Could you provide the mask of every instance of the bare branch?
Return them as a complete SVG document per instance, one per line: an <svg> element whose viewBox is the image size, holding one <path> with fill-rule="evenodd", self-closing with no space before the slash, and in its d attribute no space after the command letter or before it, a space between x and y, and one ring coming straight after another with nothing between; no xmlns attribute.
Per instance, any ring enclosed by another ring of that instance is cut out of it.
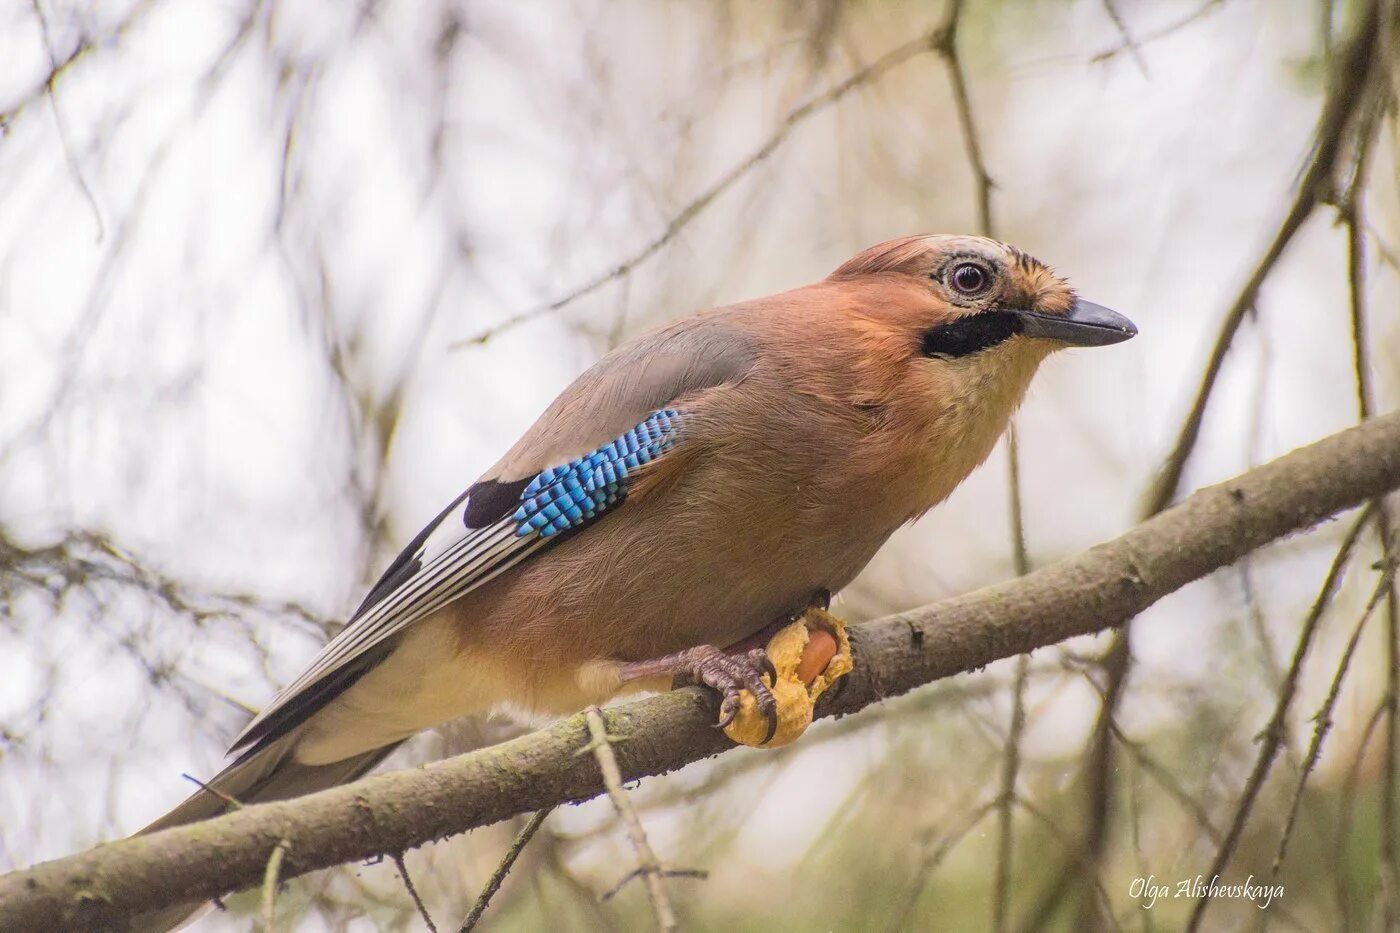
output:
<svg viewBox="0 0 1400 933"><path fill-rule="evenodd" d="M61 57L55 57L51 43L46 40L50 68L31 88L14 99L0 111L0 136L7 132L13 123L29 107L43 98L50 98L56 85L79 64L98 50L115 47L122 39L154 5L153 0L143 0L131 8L127 15L112 28L99 36L85 36ZM48 32L45 24L43 31Z"/></svg>
<svg viewBox="0 0 1400 933"><path fill-rule="evenodd" d="M957 46L957 35L964 0L952 0L945 24L938 33L940 37L938 48L947 68L963 140L976 186L979 230L984 236L992 237L996 236L992 213L991 193L995 185L985 164L980 137L974 118L965 72Z"/></svg>
<svg viewBox="0 0 1400 933"><path fill-rule="evenodd" d="M332 625L299 602L268 600L245 592L212 592L198 590L150 565L105 534L89 531L73 531L51 544L27 546L12 540L0 525L0 566L7 572L0 580L0 595L20 586L41 590L56 600L73 587L107 584L133 587L149 594L171 610L201 622L229 618L246 611L286 617L306 631L325 636Z"/></svg>
<svg viewBox="0 0 1400 933"><path fill-rule="evenodd" d="M1130 754L1143 770L1153 777L1168 795L1190 814L1206 836L1218 846L1224 838L1212 823L1208 814L1202 804L1183 789L1168 769L1150 755L1135 741L1124 733L1114 720L1109 724L1114 737Z"/></svg>
<svg viewBox="0 0 1400 933"><path fill-rule="evenodd" d="M1148 495L1144 511L1150 515L1160 511L1172 502L1178 491L1187 462L1199 436L1205 413L1225 358L1244 319L1254 310L1260 288L1302 225L1328 194L1334 182L1334 172L1346 138L1345 132L1365 95L1361 92L1375 70L1377 44L1378 2L1371 2L1346 51L1338 57L1338 65L1315 130L1312 157L1298 185L1296 195L1274 237L1223 318L1218 335L1210 353L1200 385L1162 471Z"/></svg>
<svg viewBox="0 0 1400 933"><path fill-rule="evenodd" d="M1082 872L1094 888L1102 907L1101 919L1106 921L1109 928L1119 930L1112 908L1112 902L1098 875L1098 862L1093 853L1085 848L1067 833L1047 814L1030 801L1022 797L1017 797L1017 804L1041 823L1068 853L1070 860L1079 863ZM1081 923L1080 929L1094 929L1103 928L1105 924L1096 919L1089 921L1089 927ZM1029 928L1033 930L1043 928L1033 921Z"/></svg>
<svg viewBox="0 0 1400 933"><path fill-rule="evenodd" d="M267 861L262 888L262 917L263 927L266 933L275 933L275 904L279 881L279 873L289 845L285 839L277 843Z"/></svg>
<svg viewBox="0 0 1400 933"><path fill-rule="evenodd" d="M1346 644L1322 705L1313 717L1314 729L1298 778L1270 871L1270 883L1276 878L1281 868L1307 782L1320 758L1323 743L1332 725L1332 715L1361 636L1377 606L1387 595L1395 577L1395 565L1393 555L1386 556L1386 567L1375 587L1372 595Z"/></svg>
<svg viewBox="0 0 1400 933"><path fill-rule="evenodd" d="M1242 555L1400 486L1400 412L1372 419L1193 496L1114 540L1021 578L851 629L856 665L839 697L822 697L819 716L845 715L935 680L1126 621L1172 591L1236 561ZM248 806L210 821L107 844L89 851L0 877L0 927L119 926L124 918L174 902L211 897L258 883L274 847L284 838L297 840L281 868L288 878L346 861L399 851L525 812L593 797L602 789L597 767L576 755L590 735L585 718L576 715L538 733L419 768L376 776L295 800ZM668 771L732 747L712 726L715 701L710 693L689 687L609 710L608 722L629 740L612 749L623 781Z"/></svg>
<svg viewBox="0 0 1400 933"><path fill-rule="evenodd" d="M1118 705L1123 695L1131 660L1129 636L1130 626L1126 625L1114 632L1113 640L1096 665L1105 673L1100 709L1088 742L1085 788L1087 811L1084 821L1084 841L1081 856L1064 862L1055 880L1050 883L1032 913L1026 929L1040 929L1047 923L1068 894L1076 888L1075 879L1080 873L1097 883L1097 871L1108 836L1108 823L1113 787L1113 745L1111 739L1116 727L1115 718Z"/></svg>
<svg viewBox="0 0 1400 933"><path fill-rule="evenodd" d="M75 184L90 207L96 227L96 240L100 243L104 236L105 230L100 210L95 197L79 166L70 137L67 123L59 107L54 88L54 81L63 68L54 52L48 20L40 0L31 0L32 6L39 23L41 36L50 67L49 78L45 83L45 91L54 118L54 122L67 164Z"/></svg>
<svg viewBox="0 0 1400 933"><path fill-rule="evenodd" d="M515 839L502 860L497 867L460 928L459 933L469 933L474 929L524 848L534 836L553 809L543 808L534 813Z"/></svg>
<svg viewBox="0 0 1400 933"><path fill-rule="evenodd" d="M1364 757L1377 728L1387 713L1387 699L1383 698L1373 711L1356 744L1356 748L1342 784L1341 797L1331 853L1333 864L1342 864L1345 852L1345 845L1350 832L1356 797L1356 790ZM1337 873L1334 879L1334 888L1337 904L1337 913L1342 929L1353 929L1351 913L1353 902L1349 895L1346 873Z"/></svg>
<svg viewBox="0 0 1400 933"><path fill-rule="evenodd" d="M1023 654L1017 658L1014 682L1012 686L1012 706L1010 726L1003 755L1000 791L997 798L998 814L998 835L997 858L993 889L993 929L999 933L1007 928L1009 910L1010 884L1013 849L1012 810L1017 778L1021 762L1021 741L1025 725L1025 692L1030 656Z"/></svg>
<svg viewBox="0 0 1400 933"><path fill-rule="evenodd" d="M911 889L901 910L892 916L888 929L890 933L907 930L909 918L929 879L960 841L1000 804L994 799L967 812L939 841L937 846L928 847L915 876L915 884Z"/></svg>
<svg viewBox="0 0 1400 933"><path fill-rule="evenodd" d="M1231 824L1206 876L1211 877L1220 875L1230 860L1277 753L1283 744L1287 725L1287 718L1304 662L1313 643L1320 621L1339 588L1361 532L1374 516L1374 507L1368 507L1352 525L1333 559L1320 590L1303 623L1289 668L1280 687L1273 712L1260 737L1260 749L1254 766L1241 794ZM1189 931L1197 929L1211 900L1208 890L1196 903L1188 924Z"/></svg>
<svg viewBox="0 0 1400 933"><path fill-rule="evenodd" d="M1380 83L1363 110L1351 178L1339 205L1340 219L1346 231L1349 312L1358 419L1365 421L1374 409L1374 392L1371 379L1371 357L1368 338L1365 269L1365 191L1377 127L1394 100L1389 86ZM1384 766L1381 784L1381 825L1395 828L1400 805L1397 801L1397 774L1400 768L1400 598L1392 574L1385 583L1387 671ZM1379 841L1383 924L1386 929L1394 929L1400 921L1400 855L1396 855L1396 832L1381 832ZM1392 517L1386 502L1377 499L1377 533L1383 555L1392 544ZM1286 835L1280 844L1279 858L1281 862Z"/></svg>
<svg viewBox="0 0 1400 933"><path fill-rule="evenodd" d="M1129 51L1144 77L1149 77L1145 59L1138 43L1131 33L1117 6L1115 0L1102 0L1102 4L1107 15L1121 37L1121 42L1117 49ZM1093 61L1097 62L1106 60L1112 56L1101 53L1094 57ZM1222 0L1212 0L1208 8ZM1196 15L1200 15L1201 11L1197 11Z"/></svg>
<svg viewBox="0 0 1400 933"><path fill-rule="evenodd" d="M1122 35L1120 42L1092 56L1091 62L1098 63L1108 61L1126 51L1131 51L1145 72L1145 66L1142 62L1142 46L1170 36L1209 14L1223 4L1224 0L1208 0L1196 9L1169 23L1155 30L1150 31L1135 40L1127 32L1111 0L1105 0L1105 5L1112 19Z"/></svg>
<svg viewBox="0 0 1400 933"><path fill-rule="evenodd" d="M664 877L669 873L661 865L650 845L643 826L623 787L623 779L611 746L622 739L609 733L602 712L595 706L589 706L584 713L591 739L583 750L592 752L598 763L604 785L617 813L621 819L638 860L637 868L624 877L614 889L613 894L634 877L641 877L645 884L659 930L668 931L676 929L678 924L663 882Z"/></svg>
<svg viewBox="0 0 1400 933"><path fill-rule="evenodd" d="M405 863L404 856L402 852L392 854L392 859L403 883L417 911L430 933L437 933L437 929L423 901L418 893Z"/></svg>

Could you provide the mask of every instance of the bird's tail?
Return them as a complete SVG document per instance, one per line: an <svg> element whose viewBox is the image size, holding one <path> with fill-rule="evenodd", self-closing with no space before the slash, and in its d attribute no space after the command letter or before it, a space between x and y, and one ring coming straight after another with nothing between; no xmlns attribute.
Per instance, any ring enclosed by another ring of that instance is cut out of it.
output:
<svg viewBox="0 0 1400 933"><path fill-rule="evenodd" d="M292 752L299 734L299 730L236 760L175 808L137 833L142 835L219 816L238 805L286 799L325 789L355 780L373 768L397 747L397 743L362 753L343 760L321 765L307 765L296 761ZM174 930L201 910L201 902L191 901L133 918L132 930Z"/></svg>

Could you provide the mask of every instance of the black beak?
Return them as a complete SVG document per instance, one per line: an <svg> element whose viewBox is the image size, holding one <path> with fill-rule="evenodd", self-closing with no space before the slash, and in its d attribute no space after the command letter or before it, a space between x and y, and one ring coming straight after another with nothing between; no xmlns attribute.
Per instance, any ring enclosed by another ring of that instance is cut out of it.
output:
<svg viewBox="0 0 1400 933"><path fill-rule="evenodd" d="M1021 321L1023 335L1056 340L1072 346L1102 346L1118 343L1129 339L1138 333L1136 326L1127 318L1103 306L1077 298L1067 315L1053 315L1025 310L1014 310Z"/></svg>

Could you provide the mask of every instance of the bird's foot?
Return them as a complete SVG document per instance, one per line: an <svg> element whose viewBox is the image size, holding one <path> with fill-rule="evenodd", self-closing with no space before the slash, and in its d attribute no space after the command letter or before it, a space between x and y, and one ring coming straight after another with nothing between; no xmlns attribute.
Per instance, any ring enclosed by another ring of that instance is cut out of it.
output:
<svg viewBox="0 0 1400 933"><path fill-rule="evenodd" d="M737 713L726 723L721 721L727 736L741 744L776 747L794 742L811 723L817 698L852 669L851 654L844 621L832 615L823 607L814 605L799 617L779 630L768 642L763 654L776 673L767 692L777 712L773 716L757 695L745 690L740 690Z"/></svg>
<svg viewBox="0 0 1400 933"><path fill-rule="evenodd" d="M738 654L730 654L711 646L701 646L692 650L694 657L691 668L678 679L678 683L684 683L684 679L716 690L722 696L717 727L725 730L740 712L742 696L748 695L758 716L762 717L766 727L764 743L772 738L778 727L778 708L770 687L777 682L778 675L776 669L763 648L753 648Z"/></svg>
<svg viewBox="0 0 1400 933"><path fill-rule="evenodd" d="M730 654L712 645L702 645L660 658L626 665L621 674L623 682L661 675L671 675L675 686L702 685L716 690L722 696L717 728L727 728L741 709L741 696L747 697L756 717L762 717L767 727L766 734L770 739L779 727L778 708L768 684L777 681L777 672L764 649L759 647ZM763 682L765 674L770 683Z"/></svg>

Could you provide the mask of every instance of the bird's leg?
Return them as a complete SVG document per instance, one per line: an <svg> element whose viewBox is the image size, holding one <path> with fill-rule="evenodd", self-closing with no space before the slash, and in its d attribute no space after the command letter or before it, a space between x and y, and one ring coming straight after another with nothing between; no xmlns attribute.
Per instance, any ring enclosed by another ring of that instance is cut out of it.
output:
<svg viewBox="0 0 1400 933"><path fill-rule="evenodd" d="M732 722L740 709L740 690L747 690L752 693L759 711L768 719L768 739L777 731L777 706L769 687L776 682L777 672L763 647L755 647L731 653L709 645L702 645L655 659L628 663L618 672L622 683L660 676L672 676L677 686L692 683L707 686L719 692L722 698L717 727L724 728ZM770 678L768 684L763 681L764 674Z"/></svg>

